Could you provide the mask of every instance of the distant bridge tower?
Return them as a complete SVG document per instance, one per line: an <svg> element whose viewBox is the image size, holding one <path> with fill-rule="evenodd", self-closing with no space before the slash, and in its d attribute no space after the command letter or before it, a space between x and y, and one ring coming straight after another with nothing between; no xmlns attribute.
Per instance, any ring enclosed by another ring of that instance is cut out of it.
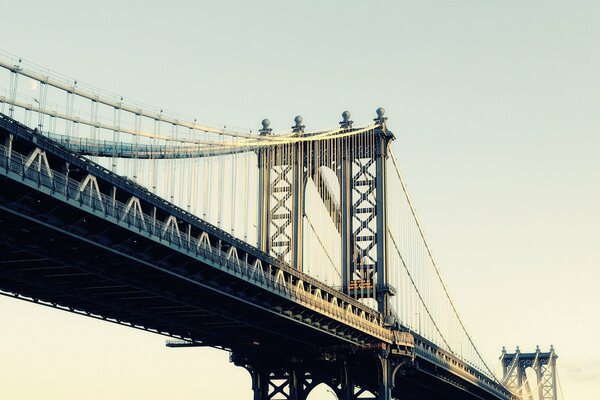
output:
<svg viewBox="0 0 600 400"><path fill-rule="evenodd" d="M518 399L529 400L534 400L533 392L537 392L538 399L543 400L558 400L557 394L558 392L557 386L556 363L557 356L552 345L549 352L542 353L538 345L534 353L522 353L517 346L515 353L507 353L504 347L500 359L502 363L503 373L503 384L516 395ZM527 368L531 368L536 374L536 381L534 384L530 382L526 374Z"/></svg>

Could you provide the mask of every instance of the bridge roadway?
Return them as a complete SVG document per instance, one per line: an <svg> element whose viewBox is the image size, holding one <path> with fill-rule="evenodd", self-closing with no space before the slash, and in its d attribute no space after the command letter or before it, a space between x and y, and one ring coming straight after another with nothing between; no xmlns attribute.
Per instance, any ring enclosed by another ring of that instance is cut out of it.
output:
<svg viewBox="0 0 600 400"><path fill-rule="evenodd" d="M504 387L472 367L414 333L394 331L385 327L380 314L338 291L278 261L261 251L152 194L144 188L72 152L6 116L0 115L0 294L180 339L198 345L215 347L232 352L232 361L253 371L269 367L273 378L281 371L289 380L291 364L303 370L305 392L321 381L338 388L352 376L352 384L376 393L381 391L381 359L392 360L393 393L400 398L439 399L512 399ZM254 374L255 398L260 399L258 377Z"/></svg>

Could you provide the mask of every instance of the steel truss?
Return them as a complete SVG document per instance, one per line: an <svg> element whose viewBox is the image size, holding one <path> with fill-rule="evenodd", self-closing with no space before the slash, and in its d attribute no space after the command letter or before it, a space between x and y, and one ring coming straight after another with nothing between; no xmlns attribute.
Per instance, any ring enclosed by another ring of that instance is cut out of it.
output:
<svg viewBox="0 0 600 400"><path fill-rule="evenodd" d="M307 354L277 358L273 358L257 353L232 353L231 362L247 369L251 376L254 400L306 400L313 389L324 383L337 398L345 400L390 400L398 397L394 390L394 378L397 373L405 374L412 361L411 357L392 358L385 351L348 353L347 349L342 352L324 352L317 354Z"/></svg>
<svg viewBox="0 0 600 400"><path fill-rule="evenodd" d="M376 299L379 311L385 316L390 315L389 296L393 294L388 282L386 266L387 252L386 247L386 161L389 142L395 138L387 128L382 114L375 120L379 123L376 128L355 135L316 142L302 142L258 149L259 185L259 243L260 249L302 271L303 238L302 223L305 212L305 185L310 177L317 182L322 182L320 167L328 167L336 173L340 187L340 207L336 207L326 185L318 184L318 192L341 236L342 290L351 297ZM353 131L350 123L342 122L342 127L348 132ZM266 127L261 130L261 135L268 135L272 132Z"/></svg>
<svg viewBox="0 0 600 400"><path fill-rule="evenodd" d="M543 354L538 346L534 353L522 353L517 346L515 353L507 353L504 348L500 358L503 366L503 384L520 399L527 400L533 400L533 393L537 391L537 398L541 400L558 400L558 393L556 371L556 361L558 357L555 352L551 345L550 351ZM535 373L537 382L533 383L528 380L526 371L530 367Z"/></svg>

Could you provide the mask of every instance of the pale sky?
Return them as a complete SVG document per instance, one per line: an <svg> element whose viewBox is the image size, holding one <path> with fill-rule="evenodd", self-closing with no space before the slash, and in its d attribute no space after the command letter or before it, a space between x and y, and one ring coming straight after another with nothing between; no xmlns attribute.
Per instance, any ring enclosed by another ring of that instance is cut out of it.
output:
<svg viewBox="0 0 600 400"><path fill-rule="evenodd" d="M389 127L397 136L394 148L430 244L467 325L487 360L497 358L503 345L530 350L555 346L565 400L600 398L599 294L600 264L600 3L593 1L445 1L395 2L323 1L189 2L173 0L166 2L73 1L15 2L4 8L0 48L90 84L153 105L191 115L206 125L234 125L256 130L267 116L276 130L289 128L299 113L310 130L335 126L346 108L357 124L368 124L378 106L386 107ZM2 297L0 301L0 382L3 399L27 399L251 399L248 373L228 363L228 353L205 349L166 349L162 337Z"/></svg>

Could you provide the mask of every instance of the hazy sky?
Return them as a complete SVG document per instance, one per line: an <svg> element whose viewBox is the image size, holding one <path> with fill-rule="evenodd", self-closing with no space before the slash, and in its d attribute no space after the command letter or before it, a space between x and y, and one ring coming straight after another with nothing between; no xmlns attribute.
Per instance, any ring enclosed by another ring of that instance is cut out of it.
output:
<svg viewBox="0 0 600 400"><path fill-rule="evenodd" d="M173 0L166 2L77 1L13 2L4 7L0 48L95 86L158 106L192 115L207 125L229 124L257 130L263 117L269 117L275 130L290 128L295 114L302 114L308 129L335 127L343 110L349 109L356 124L367 124L378 106L384 106L397 139L394 147L431 246L465 321L487 359L498 357L502 345L532 351L537 343L545 350L553 343L559 356L559 374L566 400L600 398L599 294L600 256L600 4L596 1L428 1L410 2L324 1L188 2ZM4 298L0 298L0 385L3 399L251 399L248 373L229 364L227 353L204 349L166 349L162 337Z"/></svg>

